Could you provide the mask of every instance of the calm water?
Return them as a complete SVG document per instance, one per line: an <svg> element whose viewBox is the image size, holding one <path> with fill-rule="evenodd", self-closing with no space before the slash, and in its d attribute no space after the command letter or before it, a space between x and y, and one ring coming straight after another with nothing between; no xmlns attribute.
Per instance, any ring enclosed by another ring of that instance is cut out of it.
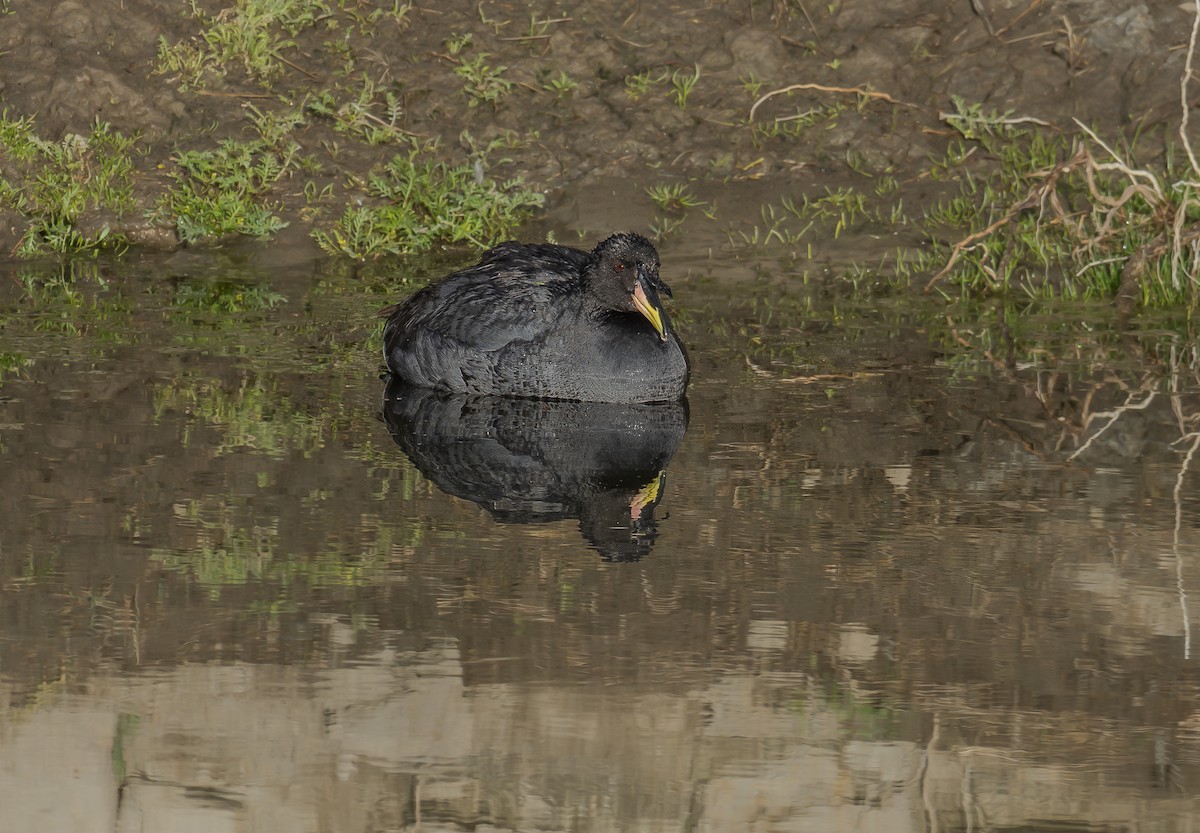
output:
<svg viewBox="0 0 1200 833"><path fill-rule="evenodd" d="M386 401L370 312L403 292L394 281L260 249L61 270L11 267L0 278L0 718L0 829L49 831L742 831L1193 830L1200 826L1200 578L1197 475L1184 465L1198 408L1185 345L1070 335L1038 366L1006 362L999 338L986 359L960 345L996 337L993 318L933 331L903 298L859 302L773 264L674 245L662 253L696 371L687 409L451 401L394 391ZM1109 351L1112 371L1094 374L1083 361ZM1053 319L1020 324L1053 331ZM1096 415L1130 403L1117 419Z"/></svg>

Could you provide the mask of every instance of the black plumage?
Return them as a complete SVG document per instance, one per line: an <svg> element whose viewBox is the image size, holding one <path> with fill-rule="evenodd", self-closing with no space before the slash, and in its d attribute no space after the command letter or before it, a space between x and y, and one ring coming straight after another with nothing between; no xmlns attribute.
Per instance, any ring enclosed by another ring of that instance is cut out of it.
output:
<svg viewBox="0 0 1200 833"><path fill-rule="evenodd" d="M503 243L485 252L477 265L437 280L391 310L384 332L386 362L391 373L413 385L464 393L625 403L675 401L683 396L690 371L687 358L658 296L672 293L659 276L659 256L651 243L640 235L624 233L610 236L590 251L550 244Z"/></svg>

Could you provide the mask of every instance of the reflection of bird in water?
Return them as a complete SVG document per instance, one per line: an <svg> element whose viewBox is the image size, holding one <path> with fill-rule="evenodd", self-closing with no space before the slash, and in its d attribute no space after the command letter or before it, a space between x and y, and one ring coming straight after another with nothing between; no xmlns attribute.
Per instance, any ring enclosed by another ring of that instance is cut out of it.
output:
<svg viewBox="0 0 1200 833"><path fill-rule="evenodd" d="M616 234L599 243L592 252L551 244L503 243L484 253L479 264L436 281L390 309L384 335L386 361L390 372L414 385L465 393L610 402L676 401L684 395L688 377L688 360L658 296L672 294L659 275L659 257L651 242L637 234Z"/></svg>
<svg viewBox="0 0 1200 833"><path fill-rule="evenodd" d="M664 492L663 471L681 441L687 427L687 411L684 403L624 404L471 396L418 388L392 380L385 393L382 414L395 441L423 475L447 493L476 502L498 520L507 523L538 523L578 517L582 534L608 561L631 561L648 554L658 534L654 511Z"/></svg>

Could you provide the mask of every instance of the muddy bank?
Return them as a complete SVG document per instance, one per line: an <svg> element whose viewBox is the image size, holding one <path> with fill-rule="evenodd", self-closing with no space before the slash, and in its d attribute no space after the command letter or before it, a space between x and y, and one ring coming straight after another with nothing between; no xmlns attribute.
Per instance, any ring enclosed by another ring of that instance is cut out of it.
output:
<svg viewBox="0 0 1200 833"><path fill-rule="evenodd" d="M9 118L32 116L43 139L86 134L98 118L125 135L138 135L134 205L117 217L82 218L134 230L136 241L172 246L177 238L162 215L145 219L167 188L180 150L213 148L223 140L246 140L263 114L296 116L286 137L303 160L261 195L286 223L304 228L329 220L365 194L368 173L416 137L451 162L475 158L499 179L519 176L552 198L581 184L619 176L646 183L677 178L711 180L766 179L801 193L815 174L848 169L913 177L929 156L945 148L945 129L938 117L953 98L1044 120L1055 129L1071 129L1075 117L1111 137L1136 125L1169 125L1179 119L1179 83L1192 16L1177 3L990 2L866 4L603 2L576 9L542 4L450 2L439 7L308 3L312 15L286 29L268 24L270 65L234 60L201 60L218 26L234 19L232 9L195 17L186 4L127 0L41 2L10 0L0 31L0 94ZM7 253L27 230L27 217L10 205L0 224L0 246Z"/></svg>

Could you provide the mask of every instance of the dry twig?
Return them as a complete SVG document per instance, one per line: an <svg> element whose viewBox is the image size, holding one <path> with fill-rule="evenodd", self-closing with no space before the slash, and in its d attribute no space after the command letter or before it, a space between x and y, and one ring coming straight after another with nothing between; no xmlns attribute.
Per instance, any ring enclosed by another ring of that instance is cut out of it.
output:
<svg viewBox="0 0 1200 833"><path fill-rule="evenodd" d="M748 120L753 121L756 111L764 102L777 95L803 89L856 95L869 98L879 99L898 106L915 107L915 105L900 101L885 93L870 90L860 87L834 87L816 84L795 84L770 91L760 97L752 106L749 112Z"/></svg>

